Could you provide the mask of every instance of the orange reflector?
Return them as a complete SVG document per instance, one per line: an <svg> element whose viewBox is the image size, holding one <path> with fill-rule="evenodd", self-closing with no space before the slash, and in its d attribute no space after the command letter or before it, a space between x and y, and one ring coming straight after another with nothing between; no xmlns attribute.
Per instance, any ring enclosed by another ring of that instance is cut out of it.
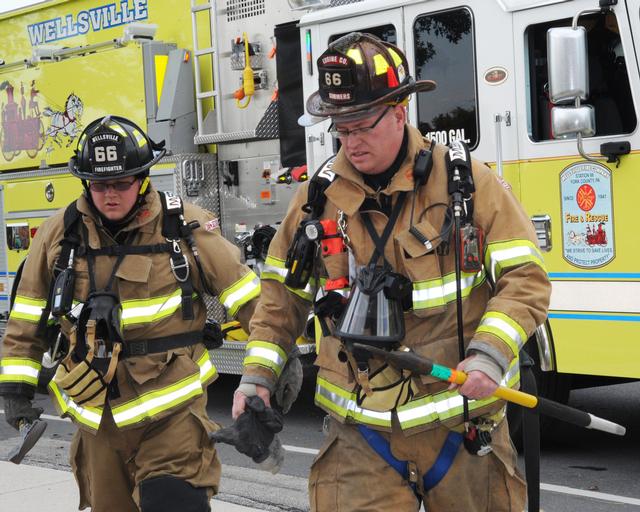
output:
<svg viewBox="0 0 640 512"><path fill-rule="evenodd" d="M183 62L188 63L190 59L190 53L189 51L185 51L183 58Z"/></svg>

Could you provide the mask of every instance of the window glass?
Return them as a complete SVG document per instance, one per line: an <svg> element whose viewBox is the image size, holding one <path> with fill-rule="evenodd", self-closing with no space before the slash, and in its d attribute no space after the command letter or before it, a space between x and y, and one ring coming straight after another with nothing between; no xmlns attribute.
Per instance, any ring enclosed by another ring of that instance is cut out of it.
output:
<svg viewBox="0 0 640 512"><path fill-rule="evenodd" d="M424 135L446 145L455 140L462 139L472 148L476 148L478 141L478 112L477 103L473 21L471 13L466 7L418 17L414 23L415 61L416 79L426 79L433 80L438 84L434 91L419 93L417 98L418 108L418 127Z"/></svg>
<svg viewBox="0 0 640 512"><path fill-rule="evenodd" d="M589 81L589 97L581 103L592 105L595 110L596 136L631 133L635 129L637 121L630 88L627 70L616 18L614 13L581 16L578 23L587 29ZM548 23L532 25L528 27L525 35L528 45L529 89L529 136L534 141L551 140L550 117L551 104L548 97L547 46L546 36L548 28L571 25L572 19L563 19Z"/></svg>

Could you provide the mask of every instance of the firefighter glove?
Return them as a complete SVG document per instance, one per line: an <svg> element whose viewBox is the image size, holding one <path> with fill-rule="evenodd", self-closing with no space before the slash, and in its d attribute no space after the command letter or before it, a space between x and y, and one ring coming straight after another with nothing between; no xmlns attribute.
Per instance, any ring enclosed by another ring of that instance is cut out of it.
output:
<svg viewBox="0 0 640 512"><path fill-rule="evenodd" d="M33 423L44 411L44 409L39 407L33 407L31 399L22 394L8 394L4 396L4 401L5 419L15 430L19 429L20 421L25 420L29 423Z"/></svg>
<svg viewBox="0 0 640 512"><path fill-rule="evenodd" d="M276 402L281 407L283 415L287 413L296 399L300 391L303 380L303 370L300 358L300 352L298 348L294 346L294 350L290 354L282 373L276 385L274 393Z"/></svg>
<svg viewBox="0 0 640 512"><path fill-rule="evenodd" d="M220 442L233 445L240 452L250 457L255 463L261 463L269 457L269 448L276 433L281 431L283 427L282 415L277 411L265 405L262 399L257 396L247 397L245 412L241 414L231 426L214 432L209 435L214 442Z"/></svg>

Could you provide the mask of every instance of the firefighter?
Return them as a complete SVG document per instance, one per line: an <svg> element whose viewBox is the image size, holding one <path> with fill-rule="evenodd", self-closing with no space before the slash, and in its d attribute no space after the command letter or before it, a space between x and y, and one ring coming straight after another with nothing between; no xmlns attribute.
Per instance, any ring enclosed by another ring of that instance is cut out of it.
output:
<svg viewBox="0 0 640 512"><path fill-rule="evenodd" d="M509 189L488 167L470 158L468 175L451 173L445 161L447 147L433 144L407 123L407 100L411 93L434 89L433 81L413 81L402 50L369 34L352 33L332 43L318 59L319 90L308 98L305 108L314 119L331 119L330 132L340 141L340 151L300 188L274 238L262 274L262 294L251 324L242 380L235 393L232 414L237 418L244 410L246 398L258 394L267 404L296 336L302 331L313 300L318 328L316 404L329 414L328 435L312 466L308 483L312 512L418 510L422 500L429 511L523 511L526 485L516 466L516 454L509 438L504 403L490 396L499 384L516 387L519 381L518 352L546 315L551 288L530 220ZM354 341L391 350L409 350L468 373L468 380L456 390L432 378L404 374L354 347ZM335 221L346 250L329 251L318 231L325 221ZM453 191L458 184L474 185L475 192L466 191L462 208L452 211ZM470 242L456 280L456 236L462 245ZM461 298L461 351L459 346L456 298L458 286ZM308 281L298 279L310 255L315 256ZM456 210L467 220L454 234ZM312 238L321 240L319 251L304 249Z"/></svg>
<svg viewBox="0 0 640 512"><path fill-rule="evenodd" d="M148 171L166 152L131 121L112 115L91 122L79 138L76 154L70 161L70 172L83 181L84 193L71 205L44 222L36 234L24 268L2 346L0 393L4 396L6 420L15 428L23 422L33 422L43 410L31 407L43 352L49 348L41 333L50 329L49 318L56 318L68 347L49 387L56 409L79 427L71 444L70 462L80 491L80 510L88 506L95 512L210 511L209 500L217 492L221 469L214 445L207 436L219 427L206 415L207 386L218 377L206 347L216 342L206 319L205 293L215 293L230 313L247 329L261 287L257 276L240 262L238 249L221 236L217 218L210 212L191 204L182 204L180 198L153 190Z"/></svg>

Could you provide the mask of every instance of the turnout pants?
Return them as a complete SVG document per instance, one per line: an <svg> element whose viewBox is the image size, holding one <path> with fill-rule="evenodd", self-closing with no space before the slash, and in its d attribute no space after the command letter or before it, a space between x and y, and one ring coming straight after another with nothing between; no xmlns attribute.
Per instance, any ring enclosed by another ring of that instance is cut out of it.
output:
<svg viewBox="0 0 640 512"><path fill-rule="evenodd" d="M392 433L381 433L390 443L391 451L397 459L409 461L409 468L415 468L416 491L424 501L427 512L448 512L455 510L470 512L523 512L526 499L526 485L516 466L516 453L510 440L506 419L493 431L493 452L483 457L471 455L461 444L448 472L440 482L424 496L422 490L422 477L433 465L450 430L442 427L406 437L396 424ZM417 512L421 502L407 480L403 477L372 449L355 426L342 424L332 419L329 434L312 466L309 481L311 512Z"/></svg>
<svg viewBox="0 0 640 512"><path fill-rule="evenodd" d="M80 496L79 510L90 506L93 512L138 512L140 508L140 484L144 481L151 482L157 478L186 482L185 500L191 499L194 491L199 494L198 500L208 500L217 492L220 479L221 467L214 445L208 438L208 433L219 429L218 425L207 418L205 393L188 406L160 420L135 428L123 430L116 428L109 407L105 409L100 427L96 435L78 429L74 435L71 446L70 462L79 488ZM185 505L183 509L192 510Z"/></svg>

